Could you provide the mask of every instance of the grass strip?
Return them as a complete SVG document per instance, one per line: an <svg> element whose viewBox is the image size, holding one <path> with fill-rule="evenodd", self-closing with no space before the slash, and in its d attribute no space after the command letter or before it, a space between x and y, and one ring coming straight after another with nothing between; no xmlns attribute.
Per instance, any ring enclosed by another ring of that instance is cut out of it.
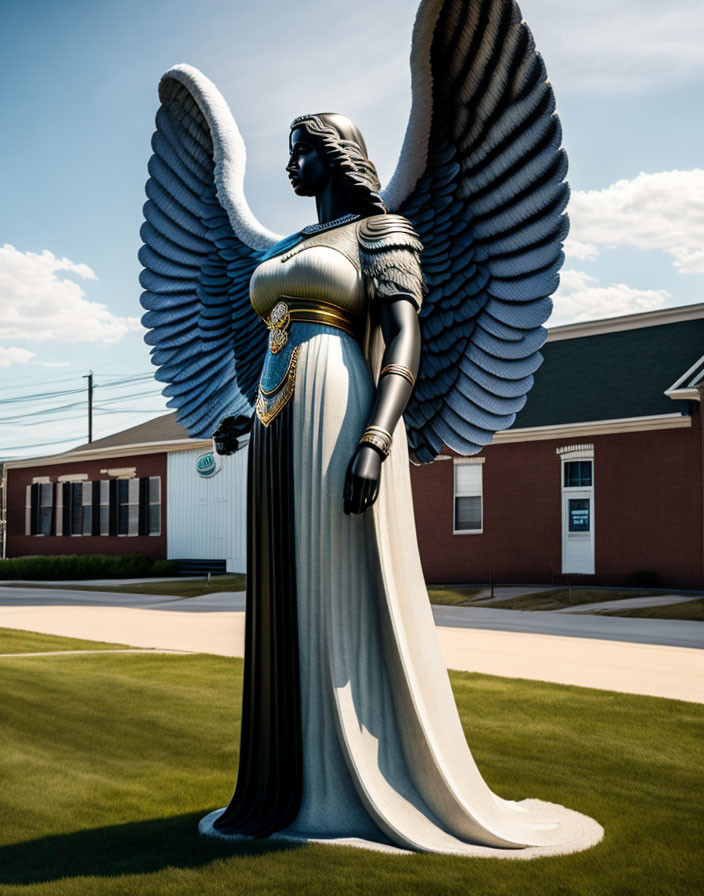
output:
<svg viewBox="0 0 704 896"><path fill-rule="evenodd" d="M146 582L122 585L78 585L59 582L47 584L26 582L16 583L5 583L6 587L14 587L44 589L139 594L192 597L227 591L240 592L246 589L246 577L243 573L213 577L209 583L205 578L201 580L182 579L160 582Z"/></svg>
<svg viewBox="0 0 704 896"><path fill-rule="evenodd" d="M442 605L459 606L468 604L475 596L483 590L482 588L474 588L462 586L442 585L428 585L428 592L431 604Z"/></svg>
<svg viewBox="0 0 704 896"><path fill-rule="evenodd" d="M704 599L696 599L668 605L607 611L601 610L592 612L598 615L660 619L683 620L704 621Z"/></svg>
<svg viewBox="0 0 704 896"><path fill-rule="evenodd" d="M649 596L659 593L652 591L631 590L577 589L573 588L571 592L567 589L559 589L523 595L505 600L481 601L474 602L473 606L487 606L491 608L536 611L543 611L556 610L591 603L603 602Z"/></svg>
<svg viewBox="0 0 704 896"><path fill-rule="evenodd" d="M124 649L127 645L49 635L28 631L5 628L0 628L0 654L38 653L65 650L105 650Z"/></svg>
<svg viewBox="0 0 704 896"><path fill-rule="evenodd" d="M106 653L92 656L1 660L0 748L0 895L5 896L82 896L87 893L139 896L299 896L447 896L466 893L478 896L609 896L685 896L704 891L704 864L699 860L702 828L704 705L466 673L450 674L464 729L479 767L491 787L504 798L536 797L564 804L595 817L606 827L605 841L587 852L526 863L431 855L391 856L347 848L287 845L265 841L222 842L197 835L198 818L230 799L235 776L242 677L242 660L204 655L133 655Z"/></svg>

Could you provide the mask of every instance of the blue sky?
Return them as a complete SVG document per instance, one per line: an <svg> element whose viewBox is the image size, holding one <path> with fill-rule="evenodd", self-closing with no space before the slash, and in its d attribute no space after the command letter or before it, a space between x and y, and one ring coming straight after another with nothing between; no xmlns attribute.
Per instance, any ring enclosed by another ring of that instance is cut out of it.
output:
<svg viewBox="0 0 704 896"><path fill-rule="evenodd" d="M308 0L300 3L206 0L196 5L178 0L75 2L5 2L0 17L0 46L5 70L0 89L4 135L0 147L0 295L5 311L0 328L0 400L82 388L82 375L94 369L97 382L95 438L143 421L163 409L139 327L138 248L144 185L160 75L175 62L189 62L213 80L229 103L248 147L247 198L263 225L285 234L314 219L313 203L293 197L284 173L288 124L297 114L324 109L345 112L360 126L384 183L393 172L411 103L408 58L415 0ZM697 0L672 0L666 5L648 0L527 0L521 5L555 88L570 164L572 237L553 324L704 301L704 197L702 97L704 6ZM0 458L66 449L86 437L81 395L73 393L0 406Z"/></svg>

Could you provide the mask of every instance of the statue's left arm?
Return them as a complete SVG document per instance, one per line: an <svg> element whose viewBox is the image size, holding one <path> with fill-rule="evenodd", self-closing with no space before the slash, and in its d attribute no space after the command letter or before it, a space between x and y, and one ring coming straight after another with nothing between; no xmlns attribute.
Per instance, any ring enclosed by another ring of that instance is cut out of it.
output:
<svg viewBox="0 0 704 896"><path fill-rule="evenodd" d="M418 369L420 357L420 330L416 308L402 295L383 304L380 309L380 322L386 345L381 367L386 373L380 377L374 404L365 433L376 443L360 442L351 461L346 480L344 498L344 509L346 513L362 513L375 502L378 495L382 463L390 448L390 440L387 448L384 443L389 439L385 434L392 434L408 403Z"/></svg>
<svg viewBox="0 0 704 896"><path fill-rule="evenodd" d="M360 514L372 505L378 496L382 464L391 450L392 435L412 393L420 362L421 340L418 312L422 299L422 279L419 262L421 245L416 233L405 219L396 215L385 215L367 219L360 228L360 251L364 271L386 346L381 363L376 395L366 427L348 468L344 492L344 512Z"/></svg>

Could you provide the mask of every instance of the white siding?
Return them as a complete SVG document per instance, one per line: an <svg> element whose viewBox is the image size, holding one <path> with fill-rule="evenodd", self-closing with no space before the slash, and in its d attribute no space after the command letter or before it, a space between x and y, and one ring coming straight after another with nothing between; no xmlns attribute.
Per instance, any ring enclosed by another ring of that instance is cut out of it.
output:
<svg viewBox="0 0 704 896"><path fill-rule="evenodd" d="M226 559L228 572L244 572L246 563L246 490L247 448L243 447L234 455L223 457L221 470L210 478L201 477L196 470L196 461L205 449L170 452L167 457L167 558L172 559Z"/></svg>

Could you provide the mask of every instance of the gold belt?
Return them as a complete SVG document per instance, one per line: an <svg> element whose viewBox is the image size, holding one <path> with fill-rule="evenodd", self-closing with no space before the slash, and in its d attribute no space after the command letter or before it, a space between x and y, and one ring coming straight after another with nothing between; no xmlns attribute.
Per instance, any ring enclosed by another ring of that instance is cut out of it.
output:
<svg viewBox="0 0 704 896"><path fill-rule="evenodd" d="M331 304L317 300L281 295L278 302L264 321L269 330L269 349L276 355L288 342L288 328L292 322L311 323L329 326L340 329L358 339L360 328L359 323L347 312Z"/></svg>

